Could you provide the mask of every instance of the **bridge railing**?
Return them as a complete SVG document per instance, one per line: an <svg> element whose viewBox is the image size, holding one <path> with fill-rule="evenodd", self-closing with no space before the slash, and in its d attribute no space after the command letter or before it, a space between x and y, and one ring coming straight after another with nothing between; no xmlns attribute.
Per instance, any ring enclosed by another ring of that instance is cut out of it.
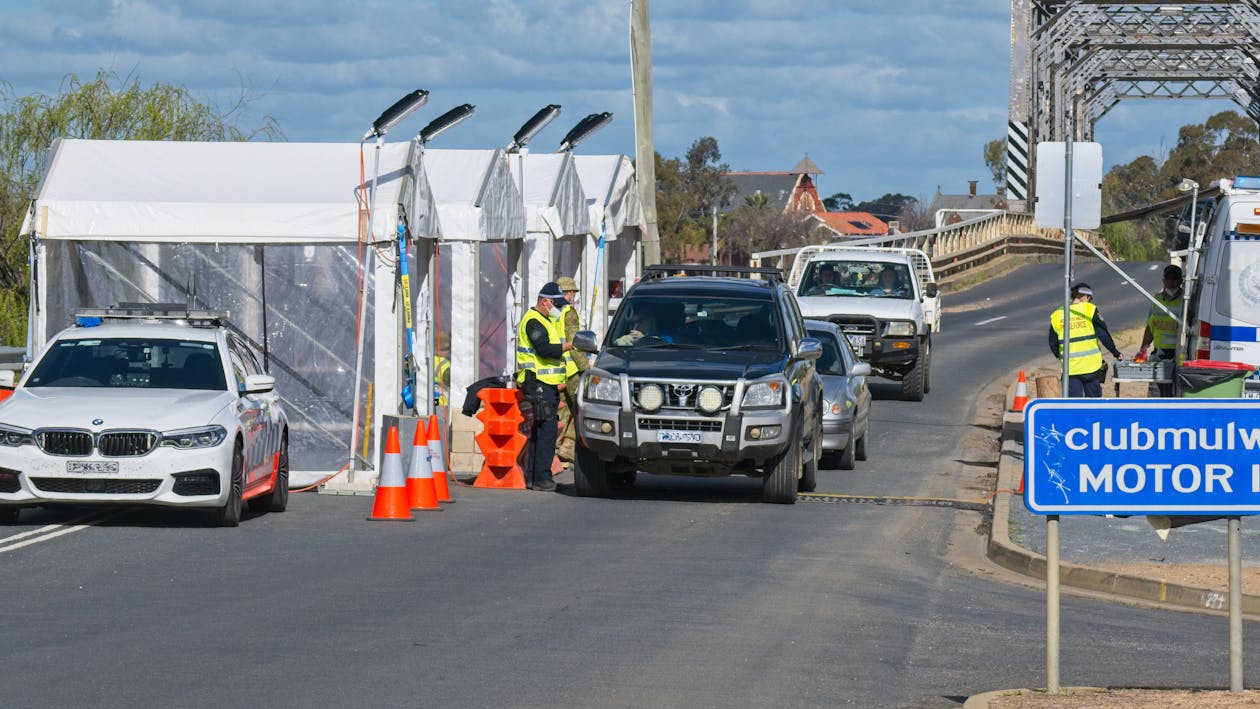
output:
<svg viewBox="0 0 1260 709"><path fill-rule="evenodd" d="M996 212L957 223L931 229L876 237L833 241L829 245L837 247L859 247L874 246L918 249L929 255L937 280L945 280L1002 256L1017 254L1062 254L1064 246L1062 229L1041 228L1035 225L1031 213ZM801 249L797 247L752 253L752 265L777 266L787 271L792 267L792 259ZM1074 230L1077 234L1105 253L1109 252L1100 234L1089 230ZM1085 246L1078 244L1075 249L1082 255L1092 255Z"/></svg>

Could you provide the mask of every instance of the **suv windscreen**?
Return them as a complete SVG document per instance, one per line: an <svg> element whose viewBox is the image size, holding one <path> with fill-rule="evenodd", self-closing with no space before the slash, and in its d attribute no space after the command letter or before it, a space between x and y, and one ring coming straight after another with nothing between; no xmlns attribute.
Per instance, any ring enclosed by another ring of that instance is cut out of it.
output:
<svg viewBox="0 0 1260 709"><path fill-rule="evenodd" d="M777 309L772 301L716 296L695 295L669 296L637 295L624 300L618 307L607 342L613 346L642 347L764 348L782 351L784 336Z"/></svg>
<svg viewBox="0 0 1260 709"><path fill-rule="evenodd" d="M856 260L818 260L808 264L797 295L807 296L886 297L908 299L913 297L911 276L907 264Z"/></svg>
<svg viewBox="0 0 1260 709"><path fill-rule="evenodd" d="M215 343L160 339L121 338L93 339L63 339L55 343L36 366L25 386L30 387L109 387L177 389L227 390L222 363Z"/></svg>

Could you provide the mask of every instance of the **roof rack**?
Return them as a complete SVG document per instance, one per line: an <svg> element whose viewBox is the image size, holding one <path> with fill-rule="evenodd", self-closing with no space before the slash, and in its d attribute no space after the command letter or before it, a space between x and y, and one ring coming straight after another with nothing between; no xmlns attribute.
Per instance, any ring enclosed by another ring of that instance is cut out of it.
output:
<svg viewBox="0 0 1260 709"><path fill-rule="evenodd" d="M780 268L725 265L691 264L658 264L644 267L641 280L659 279L674 276L708 276L757 277L772 282L783 282L783 272Z"/></svg>
<svg viewBox="0 0 1260 709"><path fill-rule="evenodd" d="M229 315L228 311L195 310L183 303L134 303L124 302L105 308L76 308L74 312L77 326L90 326L99 325L102 320L150 320L154 319L186 321L190 325L200 327L216 327L222 325L227 319Z"/></svg>

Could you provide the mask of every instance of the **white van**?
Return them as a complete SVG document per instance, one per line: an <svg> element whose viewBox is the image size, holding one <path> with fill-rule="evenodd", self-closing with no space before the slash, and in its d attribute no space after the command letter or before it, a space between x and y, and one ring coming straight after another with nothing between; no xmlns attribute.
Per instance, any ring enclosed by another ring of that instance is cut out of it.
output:
<svg viewBox="0 0 1260 709"><path fill-rule="evenodd" d="M1210 216L1199 253L1190 252L1185 270L1194 277L1189 294L1187 331L1189 340L1188 359L1240 362L1260 367L1260 176L1239 176L1233 179L1220 179L1220 194ZM1245 382L1244 398L1260 398L1260 368Z"/></svg>

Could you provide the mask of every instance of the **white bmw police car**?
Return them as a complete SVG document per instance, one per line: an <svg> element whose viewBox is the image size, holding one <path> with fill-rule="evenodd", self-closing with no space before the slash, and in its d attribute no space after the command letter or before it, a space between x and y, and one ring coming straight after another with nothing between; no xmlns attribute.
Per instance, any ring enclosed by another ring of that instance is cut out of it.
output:
<svg viewBox="0 0 1260 709"><path fill-rule="evenodd" d="M76 311L76 325L57 334L0 407L0 522L14 522L22 506L61 504L161 505L206 508L213 524L237 526L246 499L254 510L284 511L288 500L288 423L271 376L264 374L254 349L225 325L226 313L190 310L182 305L125 304L114 308ZM13 372L0 372L0 385L12 385Z"/></svg>

